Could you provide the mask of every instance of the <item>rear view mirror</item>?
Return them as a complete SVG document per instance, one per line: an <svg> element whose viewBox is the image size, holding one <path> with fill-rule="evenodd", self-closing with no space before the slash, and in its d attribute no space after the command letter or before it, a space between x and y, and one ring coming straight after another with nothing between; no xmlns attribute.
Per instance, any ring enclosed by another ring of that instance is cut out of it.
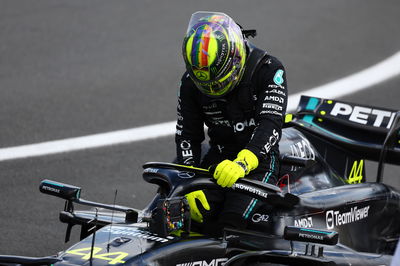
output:
<svg viewBox="0 0 400 266"><path fill-rule="evenodd" d="M81 188L67 184L62 183L49 180L43 180L40 185L39 188L42 193L52 195L69 201L73 201L79 199L80 197Z"/></svg>

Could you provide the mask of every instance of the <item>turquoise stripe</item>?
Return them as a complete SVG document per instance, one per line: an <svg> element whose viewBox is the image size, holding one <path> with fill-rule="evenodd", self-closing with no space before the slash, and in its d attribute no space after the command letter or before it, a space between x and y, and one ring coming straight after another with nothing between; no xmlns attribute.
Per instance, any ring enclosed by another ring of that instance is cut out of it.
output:
<svg viewBox="0 0 400 266"><path fill-rule="evenodd" d="M335 134L323 128L322 128L313 122L315 116L313 115L303 115L305 116L301 119L319 129L332 136L348 143L352 143L350 141ZM314 110L317 106L319 102L319 99L313 97L309 99L309 100L306 107L306 110Z"/></svg>
<svg viewBox="0 0 400 266"><path fill-rule="evenodd" d="M247 219L248 219L248 217L258 201L258 199L252 199L254 200L253 203L250 208L249 208L247 213L246 214L244 218Z"/></svg>
<svg viewBox="0 0 400 266"><path fill-rule="evenodd" d="M348 143L352 143L352 142L345 138L331 132L321 127L313 122L314 116L315 115L306 115L301 119L308 123L312 125L313 127L317 128L326 133L336 138Z"/></svg>
<svg viewBox="0 0 400 266"><path fill-rule="evenodd" d="M318 233L328 234L332 234L334 232L329 232L321 231L310 229L303 229L303 228L299 230L304 231L306 231Z"/></svg>
<svg viewBox="0 0 400 266"><path fill-rule="evenodd" d="M61 187L65 187L63 185L49 181L44 181L44 183L45 183L56 186Z"/></svg>
<svg viewBox="0 0 400 266"><path fill-rule="evenodd" d="M272 174L273 170L274 172L275 164L275 156L272 156L272 171L268 173L268 174L264 179L262 182L264 183L268 182L269 178ZM258 199L254 199L254 201L252 205L249 209L247 213L245 215L245 219L248 219L248 217L252 211L258 201Z"/></svg>
<svg viewBox="0 0 400 266"><path fill-rule="evenodd" d="M308 104L307 102L306 110L314 110L317 106L319 102L318 98L310 98Z"/></svg>
<svg viewBox="0 0 400 266"><path fill-rule="evenodd" d="M305 115L303 118L304 121L308 123L313 124L313 121L314 115Z"/></svg>

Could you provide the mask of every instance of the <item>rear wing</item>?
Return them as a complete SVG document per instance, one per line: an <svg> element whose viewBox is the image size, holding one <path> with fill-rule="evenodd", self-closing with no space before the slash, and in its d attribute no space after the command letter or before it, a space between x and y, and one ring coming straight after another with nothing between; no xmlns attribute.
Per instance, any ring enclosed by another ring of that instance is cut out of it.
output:
<svg viewBox="0 0 400 266"><path fill-rule="evenodd" d="M386 108L379 108L371 106L314 97L302 96L296 112L289 124L294 126L309 136L319 141L320 145L319 152L325 148L322 146L331 144L340 151L344 151L350 155L356 162L359 158L358 166L363 163L361 159L377 161L381 161L381 153L385 153L384 156L387 163L400 165L400 136L397 124L399 118L396 117L397 111ZM346 165L345 177L349 176L351 170L354 165L350 162L350 165ZM391 133L390 146L387 138L391 129L396 131ZM339 156L336 152L335 157ZM347 160L345 164L349 164Z"/></svg>

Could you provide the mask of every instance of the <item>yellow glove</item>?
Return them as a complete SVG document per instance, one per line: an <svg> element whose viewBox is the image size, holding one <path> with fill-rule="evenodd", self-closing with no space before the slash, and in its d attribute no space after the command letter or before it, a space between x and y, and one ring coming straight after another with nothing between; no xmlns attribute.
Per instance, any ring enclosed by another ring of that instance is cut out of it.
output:
<svg viewBox="0 0 400 266"><path fill-rule="evenodd" d="M203 217L200 211L197 206L196 201L196 199L198 199L202 205L204 209L209 210L210 210L210 207L205 195L203 191L201 190L197 190L199 191L194 191L185 195L187 199L188 203L190 207L191 218L196 221L202 223L203 221Z"/></svg>
<svg viewBox="0 0 400 266"><path fill-rule="evenodd" d="M252 170L258 167L258 158L254 153L247 149L243 149L243 150L239 152L237 158L233 161L225 160L219 164L216 168L214 172L214 177L217 181L217 184L223 187L231 187L239 178L243 178L246 175Z"/></svg>
<svg viewBox="0 0 400 266"><path fill-rule="evenodd" d="M256 155L254 153L247 149L243 149L238 153L237 158L233 161L239 164L243 167L244 165L245 173L247 176L251 170L252 171L258 167L258 159Z"/></svg>

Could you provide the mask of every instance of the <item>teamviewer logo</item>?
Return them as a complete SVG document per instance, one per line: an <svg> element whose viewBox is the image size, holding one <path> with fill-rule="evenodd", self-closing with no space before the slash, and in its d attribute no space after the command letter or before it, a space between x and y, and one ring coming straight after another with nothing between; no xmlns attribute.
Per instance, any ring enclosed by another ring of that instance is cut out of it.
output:
<svg viewBox="0 0 400 266"><path fill-rule="evenodd" d="M334 215L333 210L331 210L326 212L326 221L327 229L333 229L334 227Z"/></svg>

